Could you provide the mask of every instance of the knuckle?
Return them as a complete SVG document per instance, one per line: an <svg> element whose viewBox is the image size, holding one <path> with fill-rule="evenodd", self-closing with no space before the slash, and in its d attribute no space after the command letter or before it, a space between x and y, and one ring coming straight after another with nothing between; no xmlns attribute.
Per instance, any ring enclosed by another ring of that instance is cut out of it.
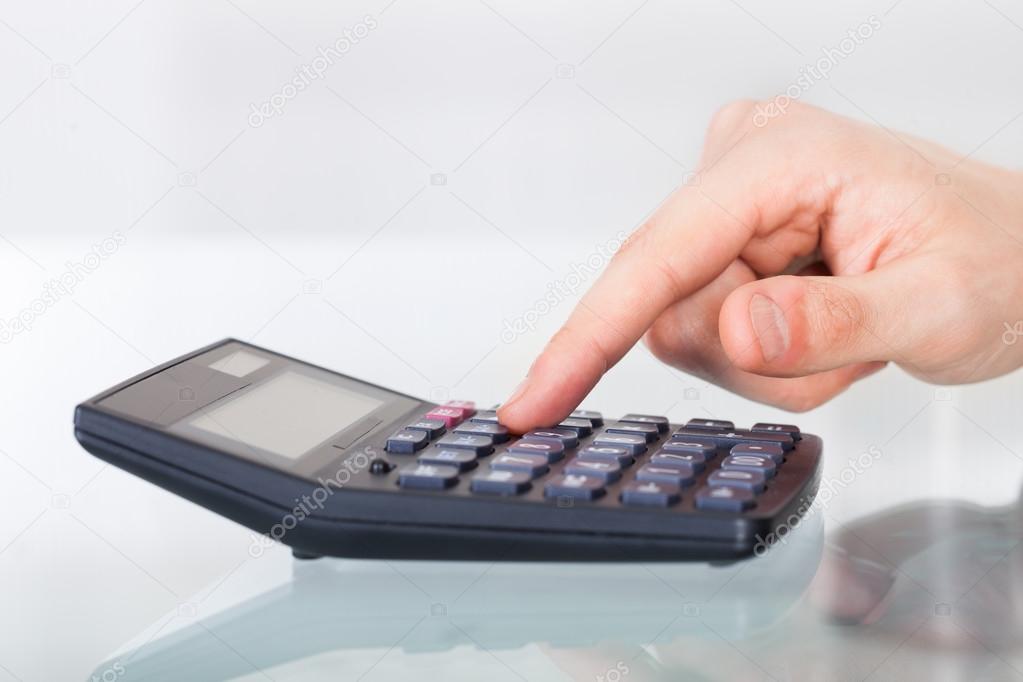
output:
<svg viewBox="0 0 1023 682"><path fill-rule="evenodd" d="M709 125L707 134L709 138L727 137L739 130L752 126L753 116L759 102L751 99L740 99L728 103L719 108L713 115Z"/></svg>
<svg viewBox="0 0 1023 682"><path fill-rule="evenodd" d="M826 347L845 347L855 342L865 327L869 327L868 310L856 295L842 287L831 285L827 286L815 285L808 289L807 297L809 301L807 321L811 328L813 338Z"/></svg>

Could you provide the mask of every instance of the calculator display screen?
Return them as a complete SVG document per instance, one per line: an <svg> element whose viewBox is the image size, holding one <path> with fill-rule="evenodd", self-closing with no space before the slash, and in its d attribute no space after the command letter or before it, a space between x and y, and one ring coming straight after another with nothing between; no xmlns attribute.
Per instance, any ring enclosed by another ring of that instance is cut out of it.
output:
<svg viewBox="0 0 1023 682"><path fill-rule="evenodd" d="M307 375L292 371L286 371L233 398L229 397L200 412L188 420L189 426L253 447L268 451L290 459L296 459L337 432L346 428L381 406L383 401Z"/></svg>

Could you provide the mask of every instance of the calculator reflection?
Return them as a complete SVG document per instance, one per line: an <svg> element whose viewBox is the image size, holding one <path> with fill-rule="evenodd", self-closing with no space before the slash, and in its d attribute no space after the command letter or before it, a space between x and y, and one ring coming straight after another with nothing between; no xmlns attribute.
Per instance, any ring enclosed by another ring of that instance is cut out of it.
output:
<svg viewBox="0 0 1023 682"><path fill-rule="evenodd" d="M876 679L1017 679L1023 669L1023 513L1019 503L994 509L955 501L901 505L843 525L825 519L825 512L809 514L797 528L760 557L728 564L547 564L353 561L329 559L293 562L290 575L254 595L170 632L152 633L97 668L100 673L118 663L122 680L290 679L321 670L325 656L343 669L346 657L373 653L332 679L384 679L395 661L431 660L434 666L478 654L491 664L495 679L615 680Z"/></svg>

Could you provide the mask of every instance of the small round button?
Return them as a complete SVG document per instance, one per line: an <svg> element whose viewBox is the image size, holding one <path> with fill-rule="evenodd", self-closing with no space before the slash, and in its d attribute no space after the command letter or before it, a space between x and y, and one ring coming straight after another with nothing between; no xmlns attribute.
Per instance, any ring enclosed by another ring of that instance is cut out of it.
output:
<svg viewBox="0 0 1023 682"><path fill-rule="evenodd" d="M373 459L369 465L369 470L371 474L378 475L383 475L389 473L394 467L394 465L387 461L382 459Z"/></svg>

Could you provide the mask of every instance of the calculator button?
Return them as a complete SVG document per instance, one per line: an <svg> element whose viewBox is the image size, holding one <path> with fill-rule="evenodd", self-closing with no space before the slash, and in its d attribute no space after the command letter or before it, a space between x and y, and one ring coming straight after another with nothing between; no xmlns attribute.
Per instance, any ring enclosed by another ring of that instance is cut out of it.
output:
<svg viewBox="0 0 1023 682"><path fill-rule="evenodd" d="M751 491L734 487L718 486L716 487L705 487L696 492L696 507L702 510L733 512L741 512L754 506L754 495Z"/></svg>
<svg viewBox="0 0 1023 682"><path fill-rule="evenodd" d="M545 474L549 470L547 458L543 455L529 454L513 454L505 453L499 455L492 460L490 464L491 469L502 470L518 471L526 473L532 478Z"/></svg>
<svg viewBox="0 0 1023 682"><path fill-rule="evenodd" d="M542 429L530 431L524 434L523 437L530 440L543 440L561 443L565 449L575 448L578 444L578 437L574 431L569 429L555 429Z"/></svg>
<svg viewBox="0 0 1023 682"><path fill-rule="evenodd" d="M698 454L703 456L705 460L709 460L715 457L717 453L716 447L706 443L700 443L678 440L672 440L665 443L661 446L661 450L665 452L685 454Z"/></svg>
<svg viewBox="0 0 1023 682"><path fill-rule="evenodd" d="M677 503L681 497L677 486L666 482L645 481L647 482L631 482L622 487L621 500L623 504L639 506L653 506L666 507Z"/></svg>
<svg viewBox="0 0 1023 682"><path fill-rule="evenodd" d="M602 446L594 446L590 445L580 449L577 454L577 458L581 459L599 461L611 461L616 463L622 468L630 466L634 461L630 451L620 447Z"/></svg>
<svg viewBox="0 0 1023 682"><path fill-rule="evenodd" d="M754 471L762 473L766 478L770 478L774 476L776 472L776 467L772 459L769 457L758 455L749 455L740 454L727 456L721 463L721 469L728 469L744 471Z"/></svg>
<svg viewBox="0 0 1023 682"><path fill-rule="evenodd" d="M523 493L531 487L531 478L530 474L517 471L505 470L491 470L479 472L472 477L470 484L471 492L504 495L513 495Z"/></svg>
<svg viewBox="0 0 1023 682"><path fill-rule="evenodd" d="M573 474L585 476L593 476L601 479L606 483L614 482L620 478L621 474L621 467L616 462L605 460L596 460L582 459L577 457L568 462L564 468L565 474Z"/></svg>
<svg viewBox="0 0 1023 682"><path fill-rule="evenodd" d="M741 488L749 490L757 494L765 489L765 477L762 473L742 470L727 469L720 469L711 473L707 480L708 485L712 487L719 486L724 486Z"/></svg>
<svg viewBox="0 0 1023 682"><path fill-rule="evenodd" d="M751 431L759 433L783 433L788 435L794 440L801 440L801 433L799 427L794 425L766 423L758 423L751 426Z"/></svg>
<svg viewBox="0 0 1023 682"><path fill-rule="evenodd" d="M480 410L470 418L470 422L483 423L489 423L496 424L498 423L498 419L496 410Z"/></svg>
<svg viewBox="0 0 1023 682"><path fill-rule="evenodd" d="M708 430L690 429L680 429L673 434L672 440L692 442L699 442L713 445L717 447L726 447L730 448L741 443L771 443L779 445L785 450L793 449L793 442L790 436L785 434L767 433L754 433L744 429L737 429L717 432Z"/></svg>
<svg viewBox="0 0 1023 682"><path fill-rule="evenodd" d="M454 485L458 479L458 469L451 466L434 465L417 463L406 466L399 470L399 485L404 488L427 489L443 489Z"/></svg>
<svg viewBox="0 0 1023 682"><path fill-rule="evenodd" d="M650 464L665 467L684 467L696 473L701 472L705 467L705 459L703 455L698 453L675 453L659 451L650 458Z"/></svg>
<svg viewBox="0 0 1023 682"><path fill-rule="evenodd" d="M477 457L473 452L468 450L441 449L439 450L429 450L420 455L416 460L422 464L427 464L453 466L459 469L459 471L465 471L476 467L477 463Z"/></svg>
<svg viewBox="0 0 1023 682"><path fill-rule="evenodd" d="M439 420L444 422L447 428L452 428L462 422L465 416L465 412L461 409L444 407L436 407L429 411L424 417L424 419L435 420Z"/></svg>
<svg viewBox="0 0 1023 682"><path fill-rule="evenodd" d="M476 414L476 407L473 401L452 400L447 402L442 406L451 409L459 409L463 411L463 419L469 418Z"/></svg>
<svg viewBox="0 0 1023 682"><path fill-rule="evenodd" d="M436 447L441 448L463 449L472 451L478 456L484 456L490 454L493 450L493 439L489 436L484 436L464 434L456 434L452 433L443 437L436 442Z"/></svg>
<svg viewBox="0 0 1023 682"><path fill-rule="evenodd" d="M602 432L595 435L593 441L593 445L604 446L618 447L626 449L633 456L641 454L647 450L647 441L645 437L640 435L617 434Z"/></svg>
<svg viewBox="0 0 1023 682"><path fill-rule="evenodd" d="M559 475L548 482L545 487L545 495L550 498L566 497L576 499L592 500L600 497L605 493L603 481L598 478L573 474Z"/></svg>
<svg viewBox="0 0 1023 682"><path fill-rule="evenodd" d="M617 423L607 426L604 431L608 433L637 435L645 438L646 442L653 442L660 436L658 426L650 424L630 423L617 422Z"/></svg>
<svg viewBox="0 0 1023 682"><path fill-rule="evenodd" d="M667 418L663 416L644 415L636 414L628 414L619 419L618 422L633 423L648 424L656 426L660 433L666 433L669 428L669 422Z"/></svg>
<svg viewBox="0 0 1023 682"><path fill-rule="evenodd" d="M685 425L684 429L695 429L717 431L730 431L735 429L735 425L732 421L711 419L691 419Z"/></svg>
<svg viewBox="0 0 1023 682"><path fill-rule="evenodd" d="M444 421L432 419L421 419L406 426L405 429L412 429L424 431L428 434L428 438L435 438L444 434L446 430L446 425Z"/></svg>
<svg viewBox="0 0 1023 682"><path fill-rule="evenodd" d="M741 454L756 455L770 457L776 465L781 465L784 459L784 451L780 445L763 443L763 444L744 443L731 447L730 454L734 455Z"/></svg>
<svg viewBox="0 0 1023 682"><path fill-rule="evenodd" d="M426 446L429 440L427 432L417 430L402 430L391 435L387 438L385 449L389 452L403 454L411 454Z"/></svg>
<svg viewBox="0 0 1023 682"><path fill-rule="evenodd" d="M556 462L562 459L564 455L564 446L559 442L548 440L533 440L521 439L507 448L507 452L519 454L536 454L546 456L548 463Z"/></svg>
<svg viewBox="0 0 1023 682"><path fill-rule="evenodd" d="M453 429L453 433L484 436L488 436L492 438L494 443L503 443L509 439L509 432L507 428L499 424L477 423L470 421L461 424Z"/></svg>
<svg viewBox="0 0 1023 682"><path fill-rule="evenodd" d="M636 474L637 481L664 483L672 484L679 487L692 484L695 480L695 473L691 468L687 468L674 466L660 466L649 464L640 468Z"/></svg>
<svg viewBox="0 0 1023 682"><path fill-rule="evenodd" d="M584 410L576 410L570 414L570 418L586 419L591 422L591 427L598 427L602 426L604 422L602 414L600 412Z"/></svg>
<svg viewBox="0 0 1023 682"><path fill-rule="evenodd" d="M592 433L592 426L590 420L574 418L569 417L557 425L560 428L573 430L579 438L586 437Z"/></svg>

